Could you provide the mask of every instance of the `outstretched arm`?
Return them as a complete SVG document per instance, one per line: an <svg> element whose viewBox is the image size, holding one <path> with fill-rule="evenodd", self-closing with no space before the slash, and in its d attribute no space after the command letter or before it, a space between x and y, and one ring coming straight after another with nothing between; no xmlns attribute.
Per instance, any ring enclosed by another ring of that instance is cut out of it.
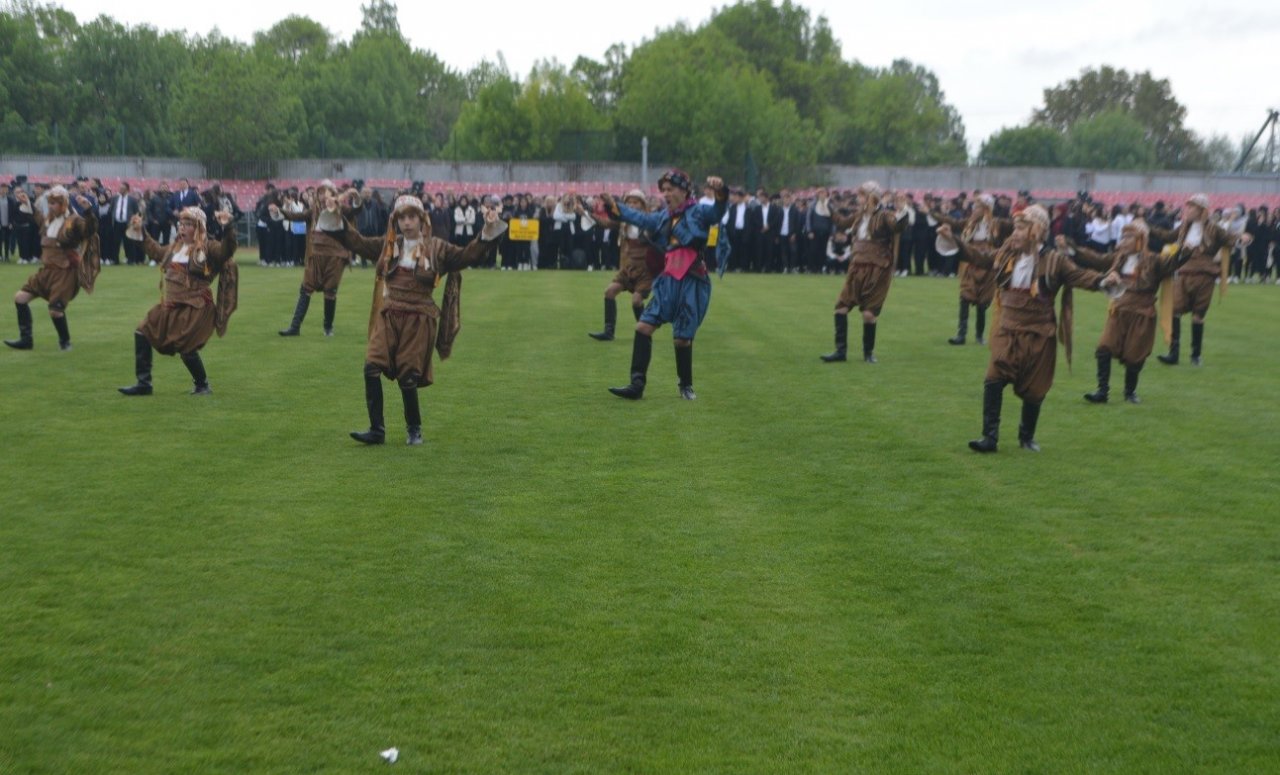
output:
<svg viewBox="0 0 1280 775"><path fill-rule="evenodd" d="M235 228L230 227L233 217L230 212L220 211L214 216L222 227L222 238L217 241L212 241L207 244L206 253L209 263L214 271L221 271L222 267L232 258L237 248L237 237Z"/></svg>
<svg viewBox="0 0 1280 775"><path fill-rule="evenodd" d="M493 254L496 250L500 239L507 230L507 224L500 219L498 211L493 208L484 208L484 225L479 235L464 248L456 246L435 238L439 245L438 257L440 272L450 272L457 271L481 262Z"/></svg>
<svg viewBox="0 0 1280 775"><path fill-rule="evenodd" d="M150 261L158 263L163 259L166 249L157 243L145 229L142 229L142 220L141 216L135 215L130 221L130 229L136 229L142 232L143 237L141 244L144 253Z"/></svg>
<svg viewBox="0 0 1280 775"><path fill-rule="evenodd" d="M345 228L340 232L324 232L336 238L349 250L366 260L376 261L380 258L385 242L385 237L368 237L361 235L350 219L344 219Z"/></svg>

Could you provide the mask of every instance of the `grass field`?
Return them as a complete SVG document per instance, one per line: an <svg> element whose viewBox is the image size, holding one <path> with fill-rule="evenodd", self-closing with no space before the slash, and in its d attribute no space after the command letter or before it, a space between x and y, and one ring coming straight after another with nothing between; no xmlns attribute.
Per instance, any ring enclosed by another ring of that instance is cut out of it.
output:
<svg viewBox="0 0 1280 775"><path fill-rule="evenodd" d="M1017 403L1007 393L1001 453L975 456L986 349L948 346L957 305L954 280L896 280L880 328L877 365L818 363L829 347L837 278L732 276L718 283L695 351L696 403L678 401L668 330L658 333L647 397L629 404L604 391L627 380L631 336L597 344L604 274L469 272L456 351L422 395L427 445L405 448L398 391L387 384L388 445L362 448L345 434L366 427L360 379L371 272L354 270L344 282L335 338L322 338L317 302L299 339L282 340L302 272L260 269L242 255L241 309L204 354L215 395L195 398L180 360L157 357L154 397L125 399L114 388L133 383L131 331L157 296L157 270L113 267L69 308L75 350L62 354L42 304L35 305L37 350L0 352L0 773L359 772L382 766L379 750L399 747L398 772L1280 772L1280 287L1237 287L1209 313L1204 368L1148 366L1139 405L1085 405L1106 300L1078 294L1075 373L1063 363L1039 424L1040 455L1016 448ZM31 268L1 265L0 289L8 298ZM12 311L3 308L0 332L15 335Z"/></svg>

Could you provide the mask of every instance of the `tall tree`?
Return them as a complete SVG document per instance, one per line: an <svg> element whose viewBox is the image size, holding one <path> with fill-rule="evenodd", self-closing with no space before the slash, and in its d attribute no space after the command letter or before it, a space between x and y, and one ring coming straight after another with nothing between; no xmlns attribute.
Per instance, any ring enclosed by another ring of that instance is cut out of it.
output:
<svg viewBox="0 0 1280 775"><path fill-rule="evenodd" d="M752 63L744 51L717 29L705 27L696 33L679 24L636 48L625 70L623 94L617 108L620 147L638 150L640 137L648 136L653 159L677 162L739 180L746 176L749 159L758 166L765 181L783 182L795 179L816 160L816 133L811 123L801 118L792 100L778 97L768 76Z"/></svg>
<svg viewBox="0 0 1280 775"><path fill-rule="evenodd" d="M1129 113L1119 110L1111 110L1074 123L1068 134L1067 158L1069 165L1094 169L1139 170L1151 169L1157 162L1156 154L1141 123Z"/></svg>
<svg viewBox="0 0 1280 775"><path fill-rule="evenodd" d="M977 158L984 165L994 167L1059 167L1065 165L1067 152L1065 135L1056 129L1041 124L1001 129L984 142Z"/></svg>
<svg viewBox="0 0 1280 775"><path fill-rule="evenodd" d="M1033 113L1033 122L1053 127L1066 133L1078 122L1117 110L1127 113L1137 122L1154 151L1155 160L1161 166L1172 169L1189 169L1204 168L1206 161L1204 153L1193 133L1185 127L1186 110L1176 99L1167 80L1154 78L1149 71L1134 74L1108 66L1095 69L1086 69L1077 77L1044 91L1044 105Z"/></svg>
<svg viewBox="0 0 1280 775"><path fill-rule="evenodd" d="M299 135L305 132L306 124L301 101L295 93L281 89L275 75L258 60L248 55L245 48L214 36L197 49L194 64L200 77L189 78L173 102L170 121L183 133L188 145L187 152L205 162L232 165L246 160L288 158L296 153Z"/></svg>

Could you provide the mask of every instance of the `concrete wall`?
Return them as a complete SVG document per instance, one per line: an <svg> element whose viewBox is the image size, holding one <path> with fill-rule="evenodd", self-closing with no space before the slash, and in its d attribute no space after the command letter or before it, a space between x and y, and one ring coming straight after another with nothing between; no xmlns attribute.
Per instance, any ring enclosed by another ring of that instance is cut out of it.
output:
<svg viewBox="0 0 1280 775"><path fill-rule="evenodd" d="M815 172L834 187L851 188L871 178L887 187L947 191L981 189L1009 191L1020 189L1063 191L1192 192L1280 195L1280 175L1246 176L1183 172L1107 172L1073 169L956 167L946 168L822 166ZM646 175L639 164L611 163L513 163L359 159L355 160L291 160L279 162L274 177L285 179L318 180L323 178L407 181L452 181L462 183L583 182L654 182L661 171L652 167ZM6 179L17 174L42 177L180 178L205 179L205 168L198 161L177 159L28 156L0 156L0 176Z"/></svg>

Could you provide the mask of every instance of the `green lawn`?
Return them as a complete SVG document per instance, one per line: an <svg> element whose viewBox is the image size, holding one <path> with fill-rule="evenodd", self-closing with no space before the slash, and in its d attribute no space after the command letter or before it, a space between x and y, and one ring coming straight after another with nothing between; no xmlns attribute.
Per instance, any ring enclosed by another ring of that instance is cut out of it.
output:
<svg viewBox="0 0 1280 775"><path fill-rule="evenodd" d="M36 303L36 351L0 353L0 773L359 772L382 766L378 751L398 746L401 772L1274 772L1280 770L1280 287L1236 287L1210 311L1204 368L1148 366L1139 405L1086 405L1105 299L1078 293L1075 373L1062 362L1040 423L1041 455L1016 448L1017 402L1007 393L1002 452L979 457L965 446L979 432L984 347L951 347L957 292L954 280L896 280L880 328L877 365L824 363L838 278L733 275L718 283L695 351L696 403L678 400L668 330L658 333L646 399L629 404L604 391L627 380L631 337L596 343L605 274L470 272L463 287L463 334L422 399L427 445L405 448L398 392L387 383L388 445L365 449L346 436L365 425L360 371L372 273L356 269L344 280L335 338L321 337L318 302L298 339L282 340L302 271L260 269L244 256L240 310L204 353L215 395L195 398L180 360L157 357L154 397L125 399L114 388L133 382L131 331L157 297L157 270L111 266L68 310L75 350L61 353L42 304ZM0 265L0 290L9 297L31 268ZM17 331L6 306L0 332Z"/></svg>

